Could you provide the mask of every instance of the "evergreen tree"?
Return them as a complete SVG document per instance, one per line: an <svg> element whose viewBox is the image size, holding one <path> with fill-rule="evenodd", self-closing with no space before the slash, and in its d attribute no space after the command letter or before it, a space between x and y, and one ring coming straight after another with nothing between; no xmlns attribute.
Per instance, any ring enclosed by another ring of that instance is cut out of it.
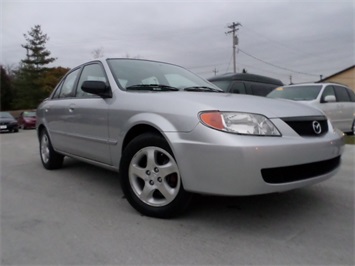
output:
<svg viewBox="0 0 355 266"><path fill-rule="evenodd" d="M49 69L46 66L56 60L56 58L50 57L51 53L45 46L49 38L47 35L42 32L40 25L35 25L28 34L24 34L27 43L21 46L26 49L26 58L21 61L20 69L16 73L16 78L14 83L16 94L16 98L14 102L15 108L24 109L36 108L41 101L48 96L48 92L44 82L45 77Z"/></svg>
<svg viewBox="0 0 355 266"><path fill-rule="evenodd" d="M46 49L45 45L49 38L47 34L43 34L42 30L40 25L35 25L34 28L31 28L31 31L28 32L29 36L25 33L24 36L27 42L25 45L21 46L26 49L27 54L26 52L27 58L23 60L22 59L22 63L38 72L45 70L44 66L55 61L57 59L50 56L51 52Z"/></svg>
<svg viewBox="0 0 355 266"><path fill-rule="evenodd" d="M0 66L1 70L1 75L0 73L1 82L0 89L1 87L0 93L1 91L1 100L0 109L3 110L11 110L12 107L13 95L11 80L11 78L10 76L2 65Z"/></svg>

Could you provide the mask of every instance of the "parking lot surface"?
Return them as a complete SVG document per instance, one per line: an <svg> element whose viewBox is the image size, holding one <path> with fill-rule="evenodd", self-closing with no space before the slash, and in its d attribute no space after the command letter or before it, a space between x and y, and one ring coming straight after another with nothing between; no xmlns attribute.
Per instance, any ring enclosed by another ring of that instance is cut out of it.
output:
<svg viewBox="0 0 355 266"><path fill-rule="evenodd" d="M183 216L169 220L156 219L143 216L136 212L123 197L117 174L109 171L66 158L62 169L51 171L46 170L42 167L38 152L38 143L35 130L22 130L18 133L1 134L1 184L0 196L1 218L1 265L158 265L218 265L354 265L354 159L355 145L346 145L341 168L337 175L322 183L310 187L278 194L244 197L217 197L196 195L189 209Z"/></svg>

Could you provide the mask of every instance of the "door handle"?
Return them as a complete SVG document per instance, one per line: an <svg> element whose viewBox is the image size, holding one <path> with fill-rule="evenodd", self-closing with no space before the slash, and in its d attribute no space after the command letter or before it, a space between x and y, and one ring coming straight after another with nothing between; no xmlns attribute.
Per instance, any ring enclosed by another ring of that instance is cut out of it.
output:
<svg viewBox="0 0 355 266"><path fill-rule="evenodd" d="M75 104L70 104L68 109L70 113L73 113L75 109Z"/></svg>

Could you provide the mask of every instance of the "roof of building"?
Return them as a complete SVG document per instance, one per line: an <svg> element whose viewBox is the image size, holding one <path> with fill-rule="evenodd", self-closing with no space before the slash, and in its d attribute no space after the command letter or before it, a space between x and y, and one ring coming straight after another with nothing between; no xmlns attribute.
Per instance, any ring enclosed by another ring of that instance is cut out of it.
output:
<svg viewBox="0 0 355 266"><path fill-rule="evenodd" d="M324 78L317 82L322 82L331 78L340 74L349 70L353 68L355 68L355 65L353 65L349 67L333 74L329 76Z"/></svg>

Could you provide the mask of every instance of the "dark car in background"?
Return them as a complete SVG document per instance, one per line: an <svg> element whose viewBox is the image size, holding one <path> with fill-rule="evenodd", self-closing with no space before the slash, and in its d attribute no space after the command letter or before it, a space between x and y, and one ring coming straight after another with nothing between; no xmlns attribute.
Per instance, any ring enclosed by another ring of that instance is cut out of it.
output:
<svg viewBox="0 0 355 266"><path fill-rule="evenodd" d="M36 111L23 111L25 112L21 112L18 118L18 123L19 127L23 129L34 128L36 127Z"/></svg>
<svg viewBox="0 0 355 266"><path fill-rule="evenodd" d="M1 132L5 131L10 132L18 132L18 123L14 117L8 112L0 112L0 130Z"/></svg>
<svg viewBox="0 0 355 266"><path fill-rule="evenodd" d="M278 87L284 85L280 80L264 76L254 74L246 73L241 73L233 74L229 73L209 78L208 80L226 92L231 93L242 94L246 94L260 96L265 96L273 90Z"/></svg>

